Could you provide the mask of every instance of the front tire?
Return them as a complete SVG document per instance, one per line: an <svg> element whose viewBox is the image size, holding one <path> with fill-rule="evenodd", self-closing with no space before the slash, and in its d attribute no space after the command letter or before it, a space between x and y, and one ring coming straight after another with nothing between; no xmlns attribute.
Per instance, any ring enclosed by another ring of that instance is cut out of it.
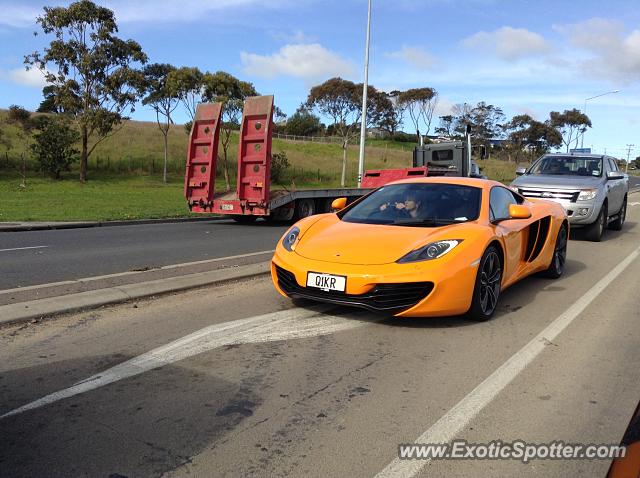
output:
<svg viewBox="0 0 640 478"><path fill-rule="evenodd" d="M609 224L609 229L613 230L618 231L622 230L626 217L627 207L627 197L625 196L623 203L617 218Z"/></svg>
<svg viewBox="0 0 640 478"><path fill-rule="evenodd" d="M472 320L477 321L487 321L492 317L496 309L501 289L502 269L502 264L498 249L494 246L490 246L483 255L479 265L472 299L472 303L467 316Z"/></svg>
<svg viewBox="0 0 640 478"><path fill-rule="evenodd" d="M607 225L608 215L607 203L605 202L602 206L599 214L595 222L586 228L585 237L588 240L594 242L600 242L602 239Z"/></svg>
<svg viewBox="0 0 640 478"><path fill-rule="evenodd" d="M556 279L562 276L564 272L566 260L568 237L566 226L563 224L560 229L554 247L554 252L551 263L546 271L543 273L545 277Z"/></svg>

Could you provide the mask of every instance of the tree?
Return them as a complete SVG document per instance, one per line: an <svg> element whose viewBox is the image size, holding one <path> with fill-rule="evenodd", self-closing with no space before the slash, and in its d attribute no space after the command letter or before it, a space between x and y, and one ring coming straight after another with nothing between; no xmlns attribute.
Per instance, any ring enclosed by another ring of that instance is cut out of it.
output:
<svg viewBox="0 0 640 478"><path fill-rule="evenodd" d="M469 120L472 127L474 144L483 144L488 147L490 140L498 138L502 135L503 129L502 124L506 118L501 108L484 102L479 102L470 112Z"/></svg>
<svg viewBox="0 0 640 478"><path fill-rule="evenodd" d="M557 130L550 126L548 122L541 122L536 120L527 114L515 115L509 122L504 124L504 129L508 136L509 143L509 147L514 153L516 163L520 154L525 150L530 151L537 155L548 152L552 148L562 145L562 139Z"/></svg>
<svg viewBox="0 0 640 478"><path fill-rule="evenodd" d="M189 115L190 119L185 125L185 130L188 135L190 132L192 123L195 117L198 104L203 102L204 85L205 81L205 75L197 67L181 67L170 73L168 79L169 84L171 89L177 93L178 97Z"/></svg>
<svg viewBox="0 0 640 478"><path fill-rule="evenodd" d="M31 149L40 164L40 169L50 175L55 179L61 179L61 171L70 171L70 166L78 157L78 152L74 146L79 139L79 135L77 131L73 129L68 119L61 116L54 116L50 117L44 117L39 120L38 129L40 130L34 134L34 142L31 146Z"/></svg>
<svg viewBox="0 0 640 478"><path fill-rule="evenodd" d="M343 155L341 184L344 188L346 181L347 150L349 142L359 131L362 108L361 101L363 86L341 78L332 78L319 85L312 87L307 99L306 106L333 120L332 129L342 140ZM367 93L368 97L366 127L379 124L392 107L391 102L385 93L377 91L373 86L368 86Z"/></svg>
<svg viewBox="0 0 640 478"><path fill-rule="evenodd" d="M400 91L395 90L387 94L386 94L391 106L386 113L380 123L380 127L389 133L393 137L396 133L402 124L404 119L405 107L399 100Z"/></svg>
<svg viewBox="0 0 640 478"><path fill-rule="evenodd" d="M588 127L592 127L592 123L588 116L575 108L571 110L566 110L562 113L552 111L550 114L550 125L558 131L562 137L562 141L566 146L566 150L568 153L572 143L577 143L580 135L584 133Z"/></svg>
<svg viewBox="0 0 640 478"><path fill-rule="evenodd" d="M99 143L116 132L115 127L121 123L127 110L131 111L140 95L142 74L134 65L146 63L147 58L138 43L132 40L122 40L116 36L118 29L113 12L88 0L81 0L64 7L44 7L44 14L36 20L45 34L53 34L54 38L44 50L25 57L25 63L30 67L38 67L44 74L48 85L52 86L56 105L75 118L79 127L81 139L80 168L80 180L86 182L88 159Z"/></svg>
<svg viewBox="0 0 640 478"><path fill-rule="evenodd" d="M453 135L454 121L454 115L444 115L439 117L440 121L440 125L435 130L436 133L443 136L450 137Z"/></svg>
<svg viewBox="0 0 640 478"><path fill-rule="evenodd" d="M207 73L204 77L204 88L202 97L204 101L221 102L222 105L221 143L223 147L223 169L226 187L227 192L230 190L229 170L228 161L228 149L232 131L239 129L245 99L250 96L255 96L258 94L252 84L238 79L232 75L223 71L219 71L214 74Z"/></svg>
<svg viewBox="0 0 640 478"><path fill-rule="evenodd" d="M12 124L14 124L20 128L24 133L30 133L34 125L31 118L31 112L20 106L16 105L10 105L8 112L7 121Z"/></svg>
<svg viewBox="0 0 640 478"><path fill-rule="evenodd" d="M55 91L55 87L52 85L48 85L43 88L43 99L38 108L36 112L43 113L58 113L62 112L56 104Z"/></svg>
<svg viewBox="0 0 640 478"><path fill-rule="evenodd" d="M305 105L301 105L294 114L289 117L286 123L286 133L288 134L300 136L311 136L315 135L322 130L322 125L319 117L313 114Z"/></svg>
<svg viewBox="0 0 640 478"><path fill-rule="evenodd" d="M423 137L420 131L420 125L425 124L424 134L428 135L430 130L434 111L438 100L436 90L428 87L411 89L401 92L398 96L398 100L403 109L407 111L414 126L419 144L423 144Z"/></svg>
<svg viewBox="0 0 640 478"><path fill-rule="evenodd" d="M169 76L177 69L173 66L168 64L162 64L155 63L146 66L143 71L145 78L145 96L142 101L143 105L149 106L155 111L157 124L163 136L164 142L163 182L167 183L168 143L168 134L173 121L171 116L177 107L180 101L177 91L173 88L174 84L169 81Z"/></svg>

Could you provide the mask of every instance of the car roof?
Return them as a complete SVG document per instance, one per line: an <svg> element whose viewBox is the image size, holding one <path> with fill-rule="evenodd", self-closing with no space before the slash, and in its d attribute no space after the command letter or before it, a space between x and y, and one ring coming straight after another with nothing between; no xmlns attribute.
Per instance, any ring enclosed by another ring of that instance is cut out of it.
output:
<svg viewBox="0 0 640 478"><path fill-rule="evenodd" d="M494 186L501 186L505 187L504 184L497 181L486 179L464 177L442 176L438 176L434 177L421 177L394 181L387 184L387 185L396 184L418 183L433 184L444 184L463 185L481 188L490 188Z"/></svg>

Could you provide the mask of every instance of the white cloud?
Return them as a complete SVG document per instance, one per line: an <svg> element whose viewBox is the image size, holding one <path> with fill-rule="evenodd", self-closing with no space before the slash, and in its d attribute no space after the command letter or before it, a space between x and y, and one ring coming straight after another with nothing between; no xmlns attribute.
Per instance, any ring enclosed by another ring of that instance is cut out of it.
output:
<svg viewBox="0 0 640 478"><path fill-rule="evenodd" d="M482 49L495 52L502 59L511 61L547 53L551 50L551 46L541 35L523 28L515 28L506 26L498 29L492 32L481 31L463 40L462 45L469 48L473 48Z"/></svg>
<svg viewBox="0 0 640 478"><path fill-rule="evenodd" d="M0 16L0 25L12 27L21 27L34 26L35 24L36 17L41 14L42 10L37 8L17 4L15 5L2 5L2 13Z"/></svg>
<svg viewBox="0 0 640 478"><path fill-rule="evenodd" d="M622 81L628 83L640 81L640 30L636 29L627 34L624 33L624 25L617 21L600 18L593 18L586 21L574 24L564 25L555 25L554 29L567 37L572 46L583 53L584 57L577 60L577 66L584 71L594 77L612 80L614 83Z"/></svg>
<svg viewBox="0 0 640 478"><path fill-rule="evenodd" d="M285 45L276 53L269 55L262 55L251 53L241 52L241 60L245 73L249 75L267 78L274 78L281 75L290 76L310 80L324 79L335 76L346 76L352 73L353 69L352 65L337 54L316 43L310 44L297 44Z"/></svg>
<svg viewBox="0 0 640 478"><path fill-rule="evenodd" d="M43 88L46 84L44 75L38 68L32 68L28 70L24 68L16 68L0 75L12 82L20 85L38 88Z"/></svg>
<svg viewBox="0 0 640 478"><path fill-rule="evenodd" d="M436 59L422 48L413 46L403 46L400 50L387 53L384 55L390 58L400 59L420 70L427 70L433 67L436 62Z"/></svg>
<svg viewBox="0 0 640 478"><path fill-rule="evenodd" d="M306 43L311 43L316 41L314 37L307 36L302 30L299 29L291 31L269 31L270 36L276 40L281 42L293 44Z"/></svg>

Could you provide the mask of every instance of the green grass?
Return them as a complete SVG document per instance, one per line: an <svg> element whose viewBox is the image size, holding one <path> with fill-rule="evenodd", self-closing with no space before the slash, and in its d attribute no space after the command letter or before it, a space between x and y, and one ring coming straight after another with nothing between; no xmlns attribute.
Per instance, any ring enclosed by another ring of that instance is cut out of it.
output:
<svg viewBox="0 0 640 478"><path fill-rule="evenodd" d="M15 126L6 124L6 111L0 110L0 127L12 144L7 153L0 144L0 221L110 220L185 216L189 214L182 192L188 137L182 125L175 125L169 133L169 182L165 185L161 179L163 152L162 135L154 122L124 121L121 130L98 146L89 161L89 181L83 185L77 181L77 166L60 181L50 180L37 171L37 164L29 155L28 142ZM339 187L342 163L342 149L339 143L296 142L273 139L272 152L285 152L291 164L281 184L271 188L328 188ZM366 169L402 168L411 166L413 144L369 139L366 144ZM490 178L509 183L515 176L516 163L495 159L480 161L481 167ZM359 148L356 144L348 147L347 164L347 186L356 186ZM229 150L231 188L235 187L237 152L237 134L233 134ZM20 179L16 171L21 154L28 158L28 175L27 188L19 188ZM215 189L219 191L225 189L220 163Z"/></svg>
<svg viewBox="0 0 640 478"><path fill-rule="evenodd" d="M26 188L20 188L21 179L14 175L8 177L4 175L0 181L0 221L55 221L132 219L188 216L189 212L182 195L183 182L176 179L165 185L159 178L146 176L130 177L116 176L95 178L85 184L70 180L56 181L44 178L28 178Z"/></svg>

